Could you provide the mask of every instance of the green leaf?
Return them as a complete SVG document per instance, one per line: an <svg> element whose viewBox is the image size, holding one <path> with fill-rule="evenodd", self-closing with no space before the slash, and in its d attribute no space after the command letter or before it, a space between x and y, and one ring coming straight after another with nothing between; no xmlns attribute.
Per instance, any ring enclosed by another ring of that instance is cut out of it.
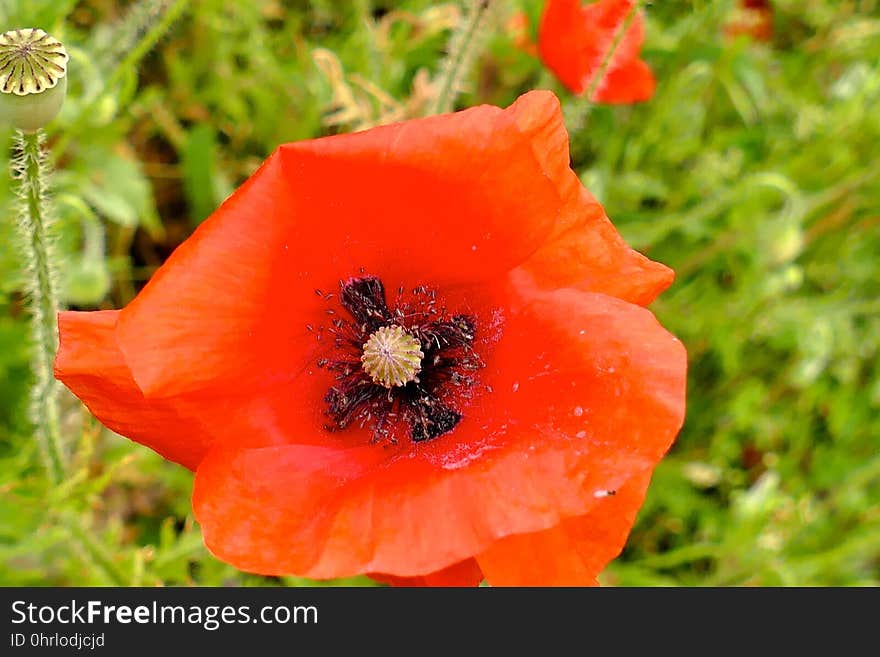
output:
<svg viewBox="0 0 880 657"><path fill-rule="evenodd" d="M217 146L215 130L208 124L199 124L189 132L181 154L186 199L189 206L192 223L197 224L206 218L232 191L232 184L217 168Z"/></svg>
<svg viewBox="0 0 880 657"><path fill-rule="evenodd" d="M80 191L84 199L90 203L99 213L111 221L122 226L130 227L143 226L155 238L161 237L163 230L155 205L151 185L143 173L138 162L111 152L96 149L87 153L83 163L89 173L88 180L81 185Z"/></svg>

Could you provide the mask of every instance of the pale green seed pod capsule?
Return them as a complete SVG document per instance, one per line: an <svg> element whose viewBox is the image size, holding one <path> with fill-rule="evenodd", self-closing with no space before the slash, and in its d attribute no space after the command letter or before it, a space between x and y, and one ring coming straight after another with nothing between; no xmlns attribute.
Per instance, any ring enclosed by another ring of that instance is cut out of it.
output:
<svg viewBox="0 0 880 657"><path fill-rule="evenodd" d="M58 115L65 97L67 86L67 65L69 58L62 44L39 28L23 28L8 31L0 35L0 124L9 124L25 132L33 132L43 127Z"/></svg>

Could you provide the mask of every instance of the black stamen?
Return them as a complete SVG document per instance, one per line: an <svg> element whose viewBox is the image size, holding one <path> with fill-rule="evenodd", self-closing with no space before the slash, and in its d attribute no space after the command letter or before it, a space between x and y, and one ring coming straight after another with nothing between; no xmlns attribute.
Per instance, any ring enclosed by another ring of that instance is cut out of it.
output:
<svg viewBox="0 0 880 657"><path fill-rule="evenodd" d="M453 429L462 418L460 414L442 403L439 399L429 394L425 394L416 398L410 407L408 420L410 424L411 438L414 442L420 442L437 437Z"/></svg>
<svg viewBox="0 0 880 657"><path fill-rule="evenodd" d="M391 321L391 314L386 304L384 286L380 279L373 277L364 277L356 279L351 279L342 285L341 296L341 302L344 308L349 311L358 323L365 328L365 332L372 333Z"/></svg>
<svg viewBox="0 0 880 657"><path fill-rule="evenodd" d="M397 434L394 430L400 419L408 427L411 441L421 442L436 438L454 429L463 416L450 404L450 394L454 388L457 400L469 399L476 382L475 372L485 365L473 349L477 328L475 318L464 314L448 316L445 307L437 302L435 291L425 286L414 287L409 301L403 299L405 289L400 286L393 308L388 307L383 283L379 278L366 276L342 282L338 301L355 321L350 321L335 317L330 328L338 353L334 358L321 358L316 365L336 374L336 383L325 395L326 413L333 422L327 428L332 431L345 429L353 423L372 427L374 442L389 437L393 442ZM418 340L423 353L418 378L404 385L387 388L374 382L364 370L361 361L363 345L376 330L396 324ZM328 300L333 296L316 289L317 294Z"/></svg>

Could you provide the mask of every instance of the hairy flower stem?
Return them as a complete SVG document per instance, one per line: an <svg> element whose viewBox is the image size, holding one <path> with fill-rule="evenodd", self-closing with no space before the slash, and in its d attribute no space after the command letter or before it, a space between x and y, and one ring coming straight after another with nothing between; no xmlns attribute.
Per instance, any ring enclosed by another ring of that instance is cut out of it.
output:
<svg viewBox="0 0 880 657"><path fill-rule="evenodd" d="M19 243L23 251L26 274L26 288L30 301L33 348L32 367L35 379L31 392L30 418L33 423L41 457L52 481L58 483L64 478L65 464L59 425L58 384L53 377L53 364L58 344L57 312L59 308L56 289L58 279L53 258L51 222L52 218L45 196L46 172L43 131L24 133L19 131L16 135L15 152L12 162L13 175L19 182L18 192L20 204L17 225Z"/></svg>
<svg viewBox="0 0 880 657"><path fill-rule="evenodd" d="M119 62L108 80L106 88L112 91L122 80L156 45L159 41L170 29L176 20L180 18L189 5L189 0L157 1L148 4L154 5L147 17L152 19L159 18L155 23Z"/></svg>
<svg viewBox="0 0 880 657"><path fill-rule="evenodd" d="M485 41L482 31L493 0L475 0L470 3L469 11L451 37L446 58L440 76L438 93L429 113L438 114L451 111L464 80Z"/></svg>

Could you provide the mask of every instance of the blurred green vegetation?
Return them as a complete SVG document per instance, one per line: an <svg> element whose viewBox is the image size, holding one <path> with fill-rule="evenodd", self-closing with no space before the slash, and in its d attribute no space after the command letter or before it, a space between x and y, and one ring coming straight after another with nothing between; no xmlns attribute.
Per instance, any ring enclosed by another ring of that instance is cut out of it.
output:
<svg viewBox="0 0 880 657"><path fill-rule="evenodd" d="M734 0L659 1L649 7L644 55L659 81L656 97L640 106L586 108L564 92L529 54L515 46L507 20L517 7L531 16L533 36L542 1L512 0L501 13L459 105L509 102L529 88L549 85L559 93L570 121L573 165L633 246L677 270L677 283L652 306L662 323L687 344L690 362L687 422L674 448L659 467L627 548L601 579L617 585L878 585L880 578L880 173L875 161L880 131L880 0L775 0L775 35L769 44L724 36ZM170 0L2 0L0 28L40 26L65 42L72 59L68 101L51 132L65 303L77 308L115 308L126 304L168 254L279 143L373 125L422 112L431 75L435 74L459 5L421 0L385 2ZM43 476L25 418L29 350L17 259L11 245L12 200L8 176L0 177L0 583L8 585L183 584L309 585L296 578L267 579L241 573L208 555L189 511L191 473L101 428L75 401L65 398L65 426L74 450L74 477L54 489ZM0 128L0 147L8 153L12 134Z"/></svg>

